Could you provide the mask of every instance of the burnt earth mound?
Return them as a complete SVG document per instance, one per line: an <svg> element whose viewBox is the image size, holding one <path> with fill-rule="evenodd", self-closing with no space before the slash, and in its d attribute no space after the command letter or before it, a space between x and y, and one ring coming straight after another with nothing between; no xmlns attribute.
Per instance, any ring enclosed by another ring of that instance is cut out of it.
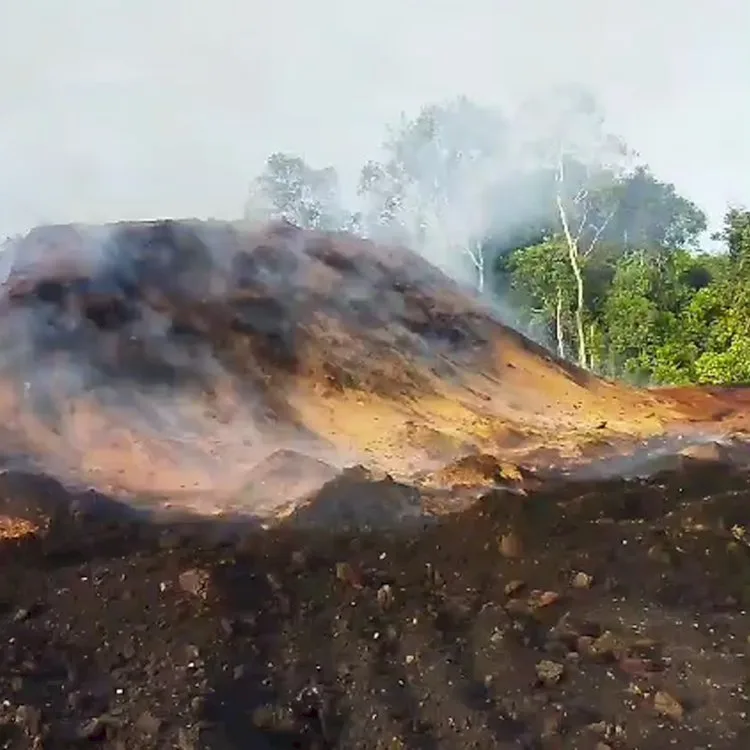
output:
<svg viewBox="0 0 750 750"><path fill-rule="evenodd" d="M265 518L288 513L342 469L358 465L407 484L429 475L434 490L461 484L462 458L517 467L535 457L555 455L558 462L574 459L584 447L645 438L727 417L731 397L705 392L698 408L689 407L685 393L640 391L605 382L560 360L500 323L494 314L419 256L402 248L382 247L347 236L307 232L285 224L256 229L219 222L161 221L100 226L41 227L3 249L4 282L0 288L0 435L7 468L44 472L67 483L156 508L175 506L205 513L240 512Z"/></svg>

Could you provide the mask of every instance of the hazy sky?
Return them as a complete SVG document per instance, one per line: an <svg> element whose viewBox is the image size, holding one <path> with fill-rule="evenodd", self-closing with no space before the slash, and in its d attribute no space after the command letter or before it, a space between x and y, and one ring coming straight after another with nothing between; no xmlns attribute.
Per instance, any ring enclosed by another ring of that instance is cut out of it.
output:
<svg viewBox="0 0 750 750"><path fill-rule="evenodd" d="M379 145L385 123L428 102L462 93L483 103L502 103L559 81L589 85L606 107L611 123L655 169L718 219L728 202L750 202L750 1L741 0L267 0L0 0L0 236L45 221L92 221L161 216L239 216L249 180L272 150L298 151L317 167L332 163L349 179Z"/></svg>

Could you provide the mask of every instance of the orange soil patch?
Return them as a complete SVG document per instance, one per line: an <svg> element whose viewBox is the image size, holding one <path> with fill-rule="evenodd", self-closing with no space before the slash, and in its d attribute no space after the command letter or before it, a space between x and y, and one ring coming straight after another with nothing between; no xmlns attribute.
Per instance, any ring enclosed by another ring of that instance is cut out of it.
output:
<svg viewBox="0 0 750 750"><path fill-rule="evenodd" d="M9 540L20 539L37 533L41 530L39 526L24 518L16 518L0 515L0 540Z"/></svg>

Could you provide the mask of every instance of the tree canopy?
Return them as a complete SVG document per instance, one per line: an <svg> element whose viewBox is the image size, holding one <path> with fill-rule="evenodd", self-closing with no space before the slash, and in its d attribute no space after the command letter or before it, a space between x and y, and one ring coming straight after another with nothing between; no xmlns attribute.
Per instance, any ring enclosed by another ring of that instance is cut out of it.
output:
<svg viewBox="0 0 750 750"><path fill-rule="evenodd" d="M245 218L284 218L306 228L351 231L374 239L407 244L462 282L500 303L508 322L565 357L603 375L645 383L750 383L750 210L731 206L717 235L724 252L701 252L708 224L704 212L670 182L660 178L608 127L600 107L585 91L559 90L506 113L462 98L423 107L413 118L404 117L387 131L379 156L362 165L356 195L344 200L335 168L310 166L299 156L275 152L251 186Z"/></svg>

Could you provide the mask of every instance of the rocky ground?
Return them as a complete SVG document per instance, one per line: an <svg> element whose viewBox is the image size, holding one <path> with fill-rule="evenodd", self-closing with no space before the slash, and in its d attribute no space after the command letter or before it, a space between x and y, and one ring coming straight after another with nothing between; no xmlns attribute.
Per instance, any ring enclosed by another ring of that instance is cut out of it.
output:
<svg viewBox="0 0 750 750"><path fill-rule="evenodd" d="M650 479L552 483L527 495L495 492L467 511L417 532L339 533L301 528L262 531L241 526L186 522L157 525L89 513L80 499L53 517L46 532L0 543L0 747L11 748L325 748L457 748L639 748L744 748L750 743L747 652L750 635L750 548L743 531L750 522L748 473L725 465L695 461ZM22 502L22 480L5 477L0 486L8 514L38 519L64 501L40 485Z"/></svg>

